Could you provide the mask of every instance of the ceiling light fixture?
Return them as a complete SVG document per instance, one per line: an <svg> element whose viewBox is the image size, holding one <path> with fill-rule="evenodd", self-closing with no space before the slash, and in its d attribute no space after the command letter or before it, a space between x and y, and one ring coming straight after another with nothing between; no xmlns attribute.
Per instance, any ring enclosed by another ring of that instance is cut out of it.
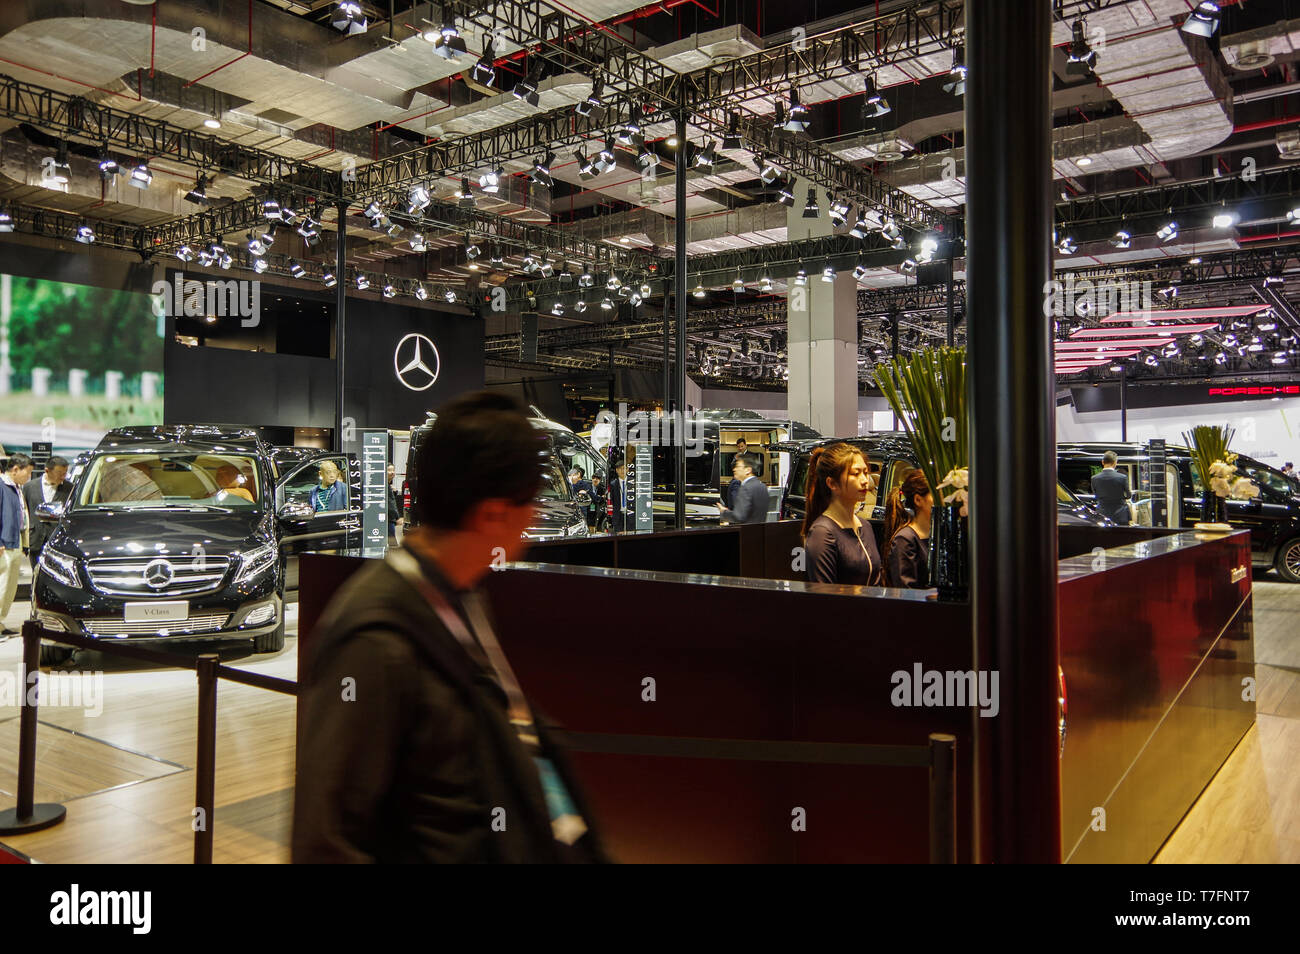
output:
<svg viewBox="0 0 1300 954"><path fill-rule="evenodd" d="M967 70L964 61L964 45L959 43L953 47L953 63L948 75L953 78L943 85L943 90L955 96L962 96L965 92L965 83Z"/></svg>
<svg viewBox="0 0 1300 954"><path fill-rule="evenodd" d="M838 227L843 226L847 221L851 208L849 203L837 196L830 196L828 193L829 205L829 216L833 226Z"/></svg>
<svg viewBox="0 0 1300 954"><path fill-rule="evenodd" d="M305 268L297 261L291 258L289 261L289 273L296 279L300 279L304 277L306 273Z"/></svg>
<svg viewBox="0 0 1300 954"><path fill-rule="evenodd" d="M591 116L594 110L598 119L604 104L602 100L603 81L598 72L593 78L592 91L586 98L578 103L575 108L575 114L587 118Z"/></svg>
<svg viewBox="0 0 1300 954"><path fill-rule="evenodd" d="M891 111L890 105L883 95L877 90L873 75L864 75L865 95L862 113L864 122L885 115Z"/></svg>
<svg viewBox="0 0 1300 954"><path fill-rule="evenodd" d="M524 101L535 108L539 106L539 89L541 65L537 64L529 70L525 78L516 83L512 91L515 97Z"/></svg>
<svg viewBox="0 0 1300 954"><path fill-rule="evenodd" d="M734 112L730 113L727 132L722 141L722 149L737 149L741 148L741 140L739 131L740 117L739 113Z"/></svg>
<svg viewBox="0 0 1300 954"><path fill-rule="evenodd" d="M194 204L201 205L207 205L209 201L206 191L206 187L208 183L207 176L201 173L197 178L194 187L183 196L185 200Z"/></svg>
<svg viewBox="0 0 1300 954"><path fill-rule="evenodd" d="M269 266L265 258L254 258L253 263L253 269L256 273L261 274L268 270Z"/></svg>
<svg viewBox="0 0 1300 954"><path fill-rule="evenodd" d="M479 178L479 183L481 191L488 194L499 194L502 181L505 177L504 168L499 165L494 170L490 170L482 174Z"/></svg>
<svg viewBox="0 0 1300 954"><path fill-rule="evenodd" d="M695 167L705 170L707 172L712 172L717 160L715 145L715 140L709 139L701 150L696 155L694 161Z"/></svg>
<svg viewBox="0 0 1300 954"><path fill-rule="evenodd" d="M472 78L483 86L492 87L496 79L495 56L492 39L488 38L483 53L475 64L472 70Z"/></svg>
<svg viewBox="0 0 1300 954"><path fill-rule="evenodd" d="M129 180L129 184L134 187L141 189L147 188L152 181L153 175L145 159L140 159L132 169Z"/></svg>
<svg viewBox="0 0 1300 954"><path fill-rule="evenodd" d="M1179 228L1177 222L1171 220L1156 232L1156 236L1163 244L1178 238Z"/></svg>
<svg viewBox="0 0 1300 954"><path fill-rule="evenodd" d="M820 211L815 188L811 187L807 190L807 197L802 215L806 219L814 219L819 217Z"/></svg>
<svg viewBox="0 0 1300 954"><path fill-rule="evenodd" d="M96 237L93 229L88 223L83 221L76 230L74 237L78 243L89 245L94 243Z"/></svg>
<svg viewBox="0 0 1300 954"><path fill-rule="evenodd" d="M416 184L409 189L407 211L411 215L419 214L430 205L432 198L428 187L423 184Z"/></svg>
<svg viewBox="0 0 1300 954"><path fill-rule="evenodd" d="M1220 8L1217 4L1208 0L1201 0L1187 17L1181 26L1183 32L1209 39L1217 31L1220 21Z"/></svg>
<svg viewBox="0 0 1300 954"><path fill-rule="evenodd" d="M542 156L533 160L533 168L529 175L533 182L549 188L554 185L550 170L555 158L555 154L549 150Z"/></svg>
<svg viewBox="0 0 1300 954"><path fill-rule="evenodd" d="M1128 249L1131 244L1131 234L1122 229L1116 232L1110 240L1110 244L1117 249Z"/></svg>
<svg viewBox="0 0 1300 954"><path fill-rule="evenodd" d="M461 187L456 194L459 201L458 204L463 209L473 209L475 206L475 202L468 178L461 178Z"/></svg>
<svg viewBox="0 0 1300 954"><path fill-rule="evenodd" d="M1090 46L1085 36L1086 30L1084 19L1078 19L1073 22L1072 29L1072 40L1067 46L1067 57L1066 74L1073 76L1086 76L1092 73L1095 67L1097 59L1097 54Z"/></svg>
<svg viewBox="0 0 1300 954"><path fill-rule="evenodd" d="M428 251L428 245L425 236L419 232L415 232L409 240L409 246L413 252L422 253Z"/></svg>
<svg viewBox="0 0 1300 954"><path fill-rule="evenodd" d="M415 298L420 301L424 301L428 299L429 295L427 288L421 283L418 282L413 294Z"/></svg>
<svg viewBox="0 0 1300 954"><path fill-rule="evenodd" d="M467 46L456 25L454 17L448 21L444 22L434 40L434 53L449 61L455 61L462 54L467 53ZM426 39L430 35L426 33Z"/></svg>
<svg viewBox="0 0 1300 954"><path fill-rule="evenodd" d="M368 20L363 11L360 3L355 0L340 0L331 18L331 25L338 30L346 35L351 36L365 33L368 28Z"/></svg>
<svg viewBox="0 0 1300 954"><path fill-rule="evenodd" d="M335 274L331 268L325 267L323 271L321 280L326 287L334 287L337 283L337 279Z"/></svg>

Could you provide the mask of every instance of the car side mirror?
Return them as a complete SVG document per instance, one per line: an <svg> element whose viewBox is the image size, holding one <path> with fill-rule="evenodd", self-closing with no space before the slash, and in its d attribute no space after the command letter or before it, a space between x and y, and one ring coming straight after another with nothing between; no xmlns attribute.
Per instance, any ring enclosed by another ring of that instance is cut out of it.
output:
<svg viewBox="0 0 1300 954"><path fill-rule="evenodd" d="M61 517L64 511L65 503L62 501L52 502L41 503L36 509L38 519L45 522L57 522Z"/></svg>
<svg viewBox="0 0 1300 954"><path fill-rule="evenodd" d="M311 505L302 501L291 501L285 503L278 511L277 518L281 525L287 529L296 529L306 526L314 516L315 512Z"/></svg>
<svg viewBox="0 0 1300 954"><path fill-rule="evenodd" d="M592 494L585 490L581 490L574 495L574 499L577 504L582 507L590 506L593 502Z"/></svg>

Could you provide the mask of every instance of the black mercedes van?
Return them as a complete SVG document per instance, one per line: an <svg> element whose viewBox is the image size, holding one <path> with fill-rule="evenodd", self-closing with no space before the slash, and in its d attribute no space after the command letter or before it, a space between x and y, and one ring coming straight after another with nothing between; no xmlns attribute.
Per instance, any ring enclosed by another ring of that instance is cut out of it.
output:
<svg viewBox="0 0 1300 954"><path fill-rule="evenodd" d="M251 640L257 653L283 649L285 568L289 553L360 546L360 469L349 456L322 450L272 448L252 430L190 425L121 428L108 433L94 450L78 459L73 487L66 504L42 504L35 518L58 523L41 553L32 587L33 616L48 628L102 639L163 640ZM329 494L313 494L326 461L338 470L341 486ZM41 645L41 663L56 666L74 651L53 643Z"/></svg>

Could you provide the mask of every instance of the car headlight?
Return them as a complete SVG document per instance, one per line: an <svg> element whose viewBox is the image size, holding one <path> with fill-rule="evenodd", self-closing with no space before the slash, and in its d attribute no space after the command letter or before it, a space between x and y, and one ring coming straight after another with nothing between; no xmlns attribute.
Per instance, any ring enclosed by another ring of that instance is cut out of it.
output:
<svg viewBox="0 0 1300 954"><path fill-rule="evenodd" d="M278 557L278 549L275 544L266 544L245 552L241 555L242 566L235 580L236 584L244 583L265 572L274 565Z"/></svg>
<svg viewBox="0 0 1300 954"><path fill-rule="evenodd" d="M38 569L45 572L52 578L62 584L71 587L80 587L76 558L60 552L46 545L42 550L38 565Z"/></svg>

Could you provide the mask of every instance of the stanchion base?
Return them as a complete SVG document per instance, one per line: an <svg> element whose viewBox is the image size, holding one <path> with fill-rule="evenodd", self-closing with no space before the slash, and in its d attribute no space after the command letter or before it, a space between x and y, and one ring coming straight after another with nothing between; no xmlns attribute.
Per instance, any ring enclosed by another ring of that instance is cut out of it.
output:
<svg viewBox="0 0 1300 954"><path fill-rule="evenodd" d="M0 835L15 835L33 832L54 826L64 821L66 816L66 807L57 803L40 803L34 805L32 814L24 819L17 816L17 807L0 811Z"/></svg>

